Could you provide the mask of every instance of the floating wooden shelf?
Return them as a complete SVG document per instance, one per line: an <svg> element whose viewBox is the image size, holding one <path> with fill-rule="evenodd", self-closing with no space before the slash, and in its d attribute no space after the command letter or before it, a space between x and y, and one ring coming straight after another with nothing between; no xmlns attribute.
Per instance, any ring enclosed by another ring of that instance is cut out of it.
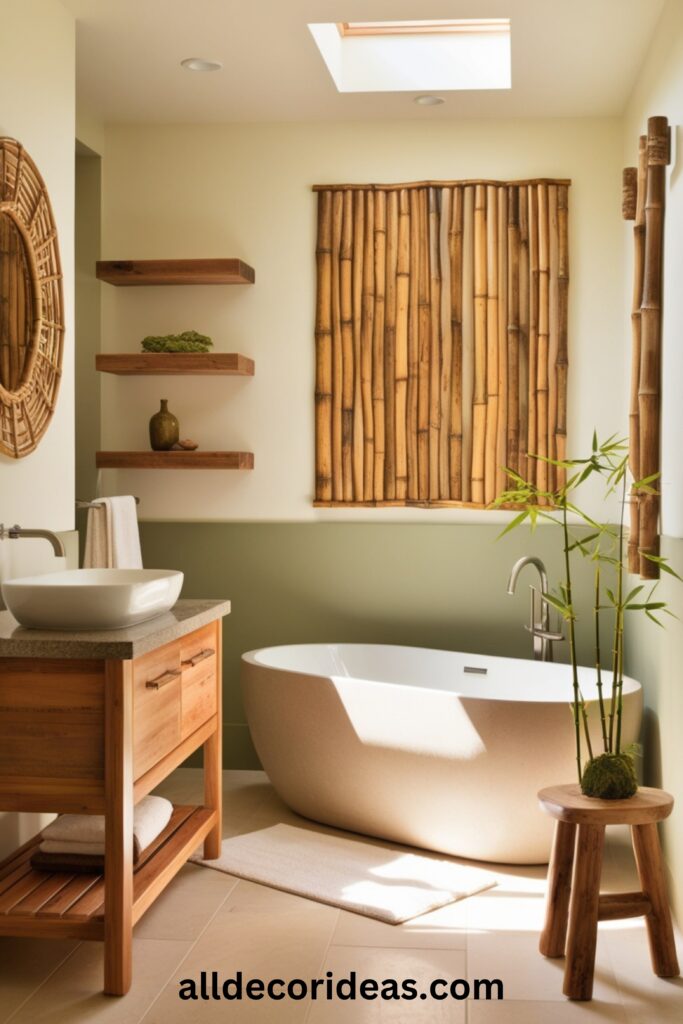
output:
<svg viewBox="0 0 683 1024"><path fill-rule="evenodd" d="M43 835L39 834L0 864L0 935L30 935L34 937L65 937L102 940L104 936L105 887L103 873L82 874L34 870L29 861L37 851ZM204 808L187 806L175 807L167 828L143 853L136 867L133 882L133 925L137 922L206 836L214 823L217 812Z"/></svg>
<svg viewBox="0 0 683 1024"><path fill-rule="evenodd" d="M254 468L254 456L252 452L230 451L97 451L96 456L96 468L174 469L240 469L249 470Z"/></svg>
<svg viewBox="0 0 683 1024"><path fill-rule="evenodd" d="M224 284L250 284L255 282L255 270L240 259L179 259L174 260L138 260L96 261L96 275L98 279L117 286L175 285Z"/></svg>
<svg viewBox="0 0 683 1024"><path fill-rule="evenodd" d="M254 376L254 360L239 354L226 353L110 353L96 355L96 367L98 371L122 375L229 375Z"/></svg>

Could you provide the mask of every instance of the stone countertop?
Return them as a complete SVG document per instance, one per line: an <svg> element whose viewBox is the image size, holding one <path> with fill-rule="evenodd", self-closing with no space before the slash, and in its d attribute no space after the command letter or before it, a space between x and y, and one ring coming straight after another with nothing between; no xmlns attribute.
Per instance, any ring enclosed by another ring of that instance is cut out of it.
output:
<svg viewBox="0 0 683 1024"><path fill-rule="evenodd" d="M182 599L170 611L144 622L126 628L101 631L64 631L29 629L21 626L8 611L0 611L0 658L102 659L131 660L139 657L230 613L230 602L225 600L204 600Z"/></svg>

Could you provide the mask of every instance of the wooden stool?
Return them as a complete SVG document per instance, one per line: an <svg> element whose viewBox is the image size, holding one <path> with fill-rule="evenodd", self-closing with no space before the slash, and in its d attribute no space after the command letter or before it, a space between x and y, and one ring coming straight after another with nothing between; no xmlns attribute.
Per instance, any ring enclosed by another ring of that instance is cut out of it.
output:
<svg viewBox="0 0 683 1024"><path fill-rule="evenodd" d="M645 916L653 970L659 977L676 977L679 971L662 857L656 823L668 817L673 807L673 797L660 789L641 787L634 797L620 801L584 797L577 784L551 787L541 790L538 795L542 808L556 820L553 848L549 868L545 923L539 945L540 951L545 957L558 958L567 955L563 991L572 1000L589 1000L592 996L598 921ZM600 877L606 825L630 824L634 853L642 891L600 896Z"/></svg>

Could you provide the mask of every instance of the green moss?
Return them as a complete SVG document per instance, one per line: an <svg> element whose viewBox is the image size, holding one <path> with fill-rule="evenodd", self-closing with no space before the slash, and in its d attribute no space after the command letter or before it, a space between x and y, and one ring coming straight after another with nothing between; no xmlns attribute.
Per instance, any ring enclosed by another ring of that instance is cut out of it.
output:
<svg viewBox="0 0 683 1024"><path fill-rule="evenodd" d="M158 336L148 336L143 339L142 344L143 351L152 352L207 352L212 346L212 341L210 337L201 334L193 330L189 330L176 335Z"/></svg>
<svg viewBox="0 0 683 1024"><path fill-rule="evenodd" d="M638 786L633 760L628 754L603 754L596 757L586 763L581 781L581 788L584 795L606 799L624 799L632 796L637 792Z"/></svg>

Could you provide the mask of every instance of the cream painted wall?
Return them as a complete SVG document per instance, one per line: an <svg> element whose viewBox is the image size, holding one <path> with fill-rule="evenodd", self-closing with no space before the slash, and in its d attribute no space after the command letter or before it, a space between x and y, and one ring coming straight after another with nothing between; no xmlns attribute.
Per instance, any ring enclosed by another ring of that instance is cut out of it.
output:
<svg viewBox="0 0 683 1024"><path fill-rule="evenodd" d="M680 385L683 380L683 347L680 342L683 331L683 293L680 282L683 259L683 5L677 0L669 0L629 104L624 122L624 159L629 165L637 162L638 136L646 132L648 116L666 115L672 127L672 160L667 172L668 180L665 221L664 298L663 329L662 528L665 535L683 538L683 464L680 456L683 431L683 405L680 399ZM627 274L631 271L632 242L629 227L624 227L628 255Z"/></svg>
<svg viewBox="0 0 683 1024"><path fill-rule="evenodd" d="M58 228L63 271L66 331L62 382L54 417L37 451L18 462L0 455L0 522L65 531L74 529L74 374L73 291L75 67L75 36L73 19L57 0L21 0L20 4L3 0L0 21L0 134L17 138L33 157L47 184ZM54 557L48 545L40 541L0 541L0 579L64 567L65 561ZM35 832L41 816L0 814L0 859Z"/></svg>
<svg viewBox="0 0 683 1024"><path fill-rule="evenodd" d="M679 394L683 375L683 292L680 285L683 249L683 5L677 0L668 1L624 117L624 163L633 165L637 159L638 136L646 131L648 116L667 115L672 126L673 148L666 198L664 264L662 434L662 553L683 576L683 472L680 440L683 435L683 405ZM664 577L658 595L679 618L667 619L664 631L645 620L635 619L627 636L627 671L643 681L646 698L645 760L646 776L650 784L663 786L675 796L677 804L672 817L662 826L675 907L679 922L683 922L683 767L680 751L680 738L683 720L683 585ZM632 266L632 237L630 225L625 225L626 283L629 295ZM625 319L623 336L628 337L629 327Z"/></svg>
<svg viewBox="0 0 683 1024"><path fill-rule="evenodd" d="M240 256L256 268L256 286L118 289L103 285L103 350L136 351L143 335L194 328L212 335L217 349L245 352L256 359L256 378L103 378L102 443L108 449L146 448L148 419L164 396L181 421L181 433L208 448L244 448L255 452L256 470L242 473L105 471L104 492L139 494L142 519L295 520L492 521L490 512L420 510L314 510L311 505L314 470L313 436L315 199L309 189L312 183L402 181L438 178L558 176L570 178L570 347L569 432L572 451L586 449L594 426L604 435L620 429L624 421L622 394L626 370L620 326L623 299L622 244L619 197L622 136L618 119L557 120L180 126L107 126L103 185L103 258L203 257Z"/></svg>
<svg viewBox="0 0 683 1024"><path fill-rule="evenodd" d="M73 18L57 0L24 0L20 3L3 2L0 37L0 134L17 138L33 157L45 180L53 207L58 230L63 271L66 331L62 380L55 415L37 451L18 462L0 455L0 521L67 530L74 526L74 376L73 289L75 70L75 39Z"/></svg>

